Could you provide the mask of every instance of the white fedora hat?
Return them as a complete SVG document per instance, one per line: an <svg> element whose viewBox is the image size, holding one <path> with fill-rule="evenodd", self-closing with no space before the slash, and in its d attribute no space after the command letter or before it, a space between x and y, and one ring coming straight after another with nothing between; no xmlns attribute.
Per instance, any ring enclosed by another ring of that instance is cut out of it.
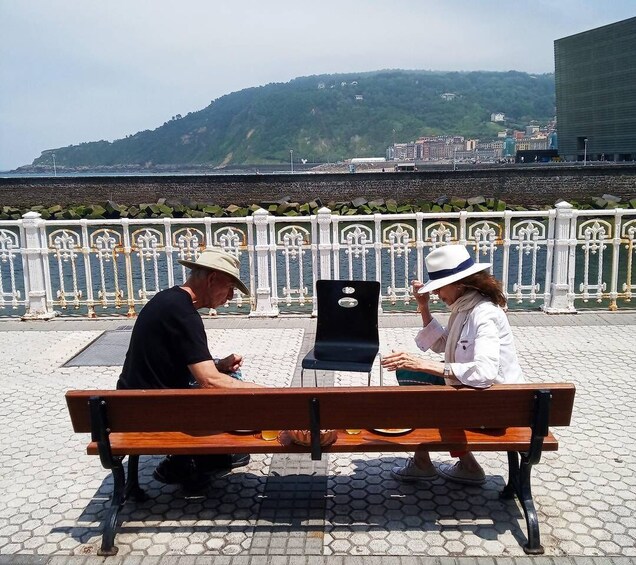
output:
<svg viewBox="0 0 636 565"><path fill-rule="evenodd" d="M475 263L465 247L462 245L445 245L430 252L425 259L426 267L429 277L429 281L417 291L420 293L427 293L486 269L490 267L491 263Z"/></svg>
<svg viewBox="0 0 636 565"><path fill-rule="evenodd" d="M189 268L193 268L198 267L222 272L230 276L234 281L238 289L244 294L249 296L249 291L245 284L240 280L239 261L232 255L218 248L210 248L202 252L195 261L185 260L178 260L179 263Z"/></svg>

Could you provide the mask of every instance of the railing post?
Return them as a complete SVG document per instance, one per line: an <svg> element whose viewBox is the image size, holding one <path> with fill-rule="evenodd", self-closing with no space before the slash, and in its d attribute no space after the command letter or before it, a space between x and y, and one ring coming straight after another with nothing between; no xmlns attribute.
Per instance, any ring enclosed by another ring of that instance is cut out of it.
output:
<svg viewBox="0 0 636 565"><path fill-rule="evenodd" d="M573 229L572 222L574 211L573 206L565 201L555 204L556 214L554 236L554 249L551 269L552 273L549 304L543 306L543 310L547 313L575 313L573 296L574 288L574 281L570 274L574 272L575 250L572 246L572 233Z"/></svg>
<svg viewBox="0 0 636 565"><path fill-rule="evenodd" d="M318 252L319 250L319 279L332 279L331 264L331 255L332 251L331 236L331 210L326 207L321 207L317 213L317 220L319 231Z"/></svg>
<svg viewBox="0 0 636 565"><path fill-rule="evenodd" d="M256 287L255 306L248 316L253 317L273 317L278 315L278 307L273 303L272 296L272 290L270 284L271 277L270 272L269 255L270 249L268 241L268 221L269 213L265 210L261 208L253 213L255 231L256 235L255 250L256 256ZM274 264L271 268L275 268Z"/></svg>
<svg viewBox="0 0 636 565"><path fill-rule="evenodd" d="M28 212L22 216L22 224L24 232L22 255L25 283L25 290L26 310L22 320L48 320L59 314L51 309L52 297L47 296L46 274L48 270L48 257L45 234L40 230L44 222L38 212Z"/></svg>
<svg viewBox="0 0 636 565"><path fill-rule="evenodd" d="M332 226L331 211L328 207L322 207L317 211L316 218L316 224L318 228L317 245L318 264L313 274L312 313L313 318L317 316L317 302L316 281L322 279L332 279L332 266L331 255L333 251L333 247L331 241L331 230ZM336 249L340 248L336 245Z"/></svg>

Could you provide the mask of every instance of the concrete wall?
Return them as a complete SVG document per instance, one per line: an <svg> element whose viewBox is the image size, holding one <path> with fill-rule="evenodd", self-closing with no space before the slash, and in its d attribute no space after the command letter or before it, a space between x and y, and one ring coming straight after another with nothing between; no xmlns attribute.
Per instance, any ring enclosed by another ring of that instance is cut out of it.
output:
<svg viewBox="0 0 636 565"><path fill-rule="evenodd" d="M193 202L227 205L231 204L246 205L290 197L292 201L305 202L320 198L325 204L330 201L348 201L356 197L394 199L401 203L435 200L443 195L462 198L477 196L499 198L511 204L536 205L552 205L559 199L582 201L609 193L625 199L636 198L636 164L572 167L551 164L539 167L497 168L476 170L440 171L423 171L411 173L389 173L257 175L156 176L0 178L0 206L7 205L18 207L100 203L110 200L126 205L155 202L160 198L186 203Z"/></svg>

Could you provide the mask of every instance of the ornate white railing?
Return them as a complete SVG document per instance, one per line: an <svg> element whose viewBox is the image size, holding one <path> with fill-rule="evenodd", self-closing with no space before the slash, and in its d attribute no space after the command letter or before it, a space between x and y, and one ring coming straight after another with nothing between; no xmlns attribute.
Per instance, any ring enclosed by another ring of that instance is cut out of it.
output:
<svg viewBox="0 0 636 565"><path fill-rule="evenodd" d="M634 263L636 232L636 210L577 210L562 202L548 211L463 212L394 214L363 216L338 216L323 207L315 216L273 217L263 209L246 218L145 219L44 221L36 212L29 212L19 221L0 221L0 314L45 319L61 312L93 317L99 314L132 316L159 290L184 282L187 273L177 259L192 259L208 246L219 246L240 259L243 279L249 282L251 298L236 296L227 309L257 316L273 316L290 312L315 312L314 282L321 278L348 278L380 280L382 309L393 310L409 305L411 279L425 279L424 258L429 251L441 245L458 242L473 248L476 261L493 263L492 273L502 281L511 307L540 308L547 312L576 312L575 306L593 299L613 310L630 301L635 284Z"/></svg>

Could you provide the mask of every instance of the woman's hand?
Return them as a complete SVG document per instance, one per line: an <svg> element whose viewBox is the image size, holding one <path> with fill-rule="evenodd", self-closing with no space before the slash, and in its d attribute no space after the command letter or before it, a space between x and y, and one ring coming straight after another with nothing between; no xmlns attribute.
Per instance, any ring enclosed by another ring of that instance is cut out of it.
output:
<svg viewBox="0 0 636 565"><path fill-rule="evenodd" d="M413 280L411 284L412 284L412 293L417 302L419 307L428 309L428 306L430 298L430 293L424 293L422 294L418 292L420 288L425 284L418 280Z"/></svg>
<svg viewBox="0 0 636 565"><path fill-rule="evenodd" d="M429 324L432 319L429 308L430 293L419 293L418 290L424 285L421 281L417 280L412 280L412 292L415 299L418 305L418 312L420 312L422 316L423 323L425 326Z"/></svg>
<svg viewBox="0 0 636 565"><path fill-rule="evenodd" d="M397 369L404 369L414 371L423 371L423 361L419 356L404 352L392 352L392 353L382 358L382 366L390 371L394 371Z"/></svg>

